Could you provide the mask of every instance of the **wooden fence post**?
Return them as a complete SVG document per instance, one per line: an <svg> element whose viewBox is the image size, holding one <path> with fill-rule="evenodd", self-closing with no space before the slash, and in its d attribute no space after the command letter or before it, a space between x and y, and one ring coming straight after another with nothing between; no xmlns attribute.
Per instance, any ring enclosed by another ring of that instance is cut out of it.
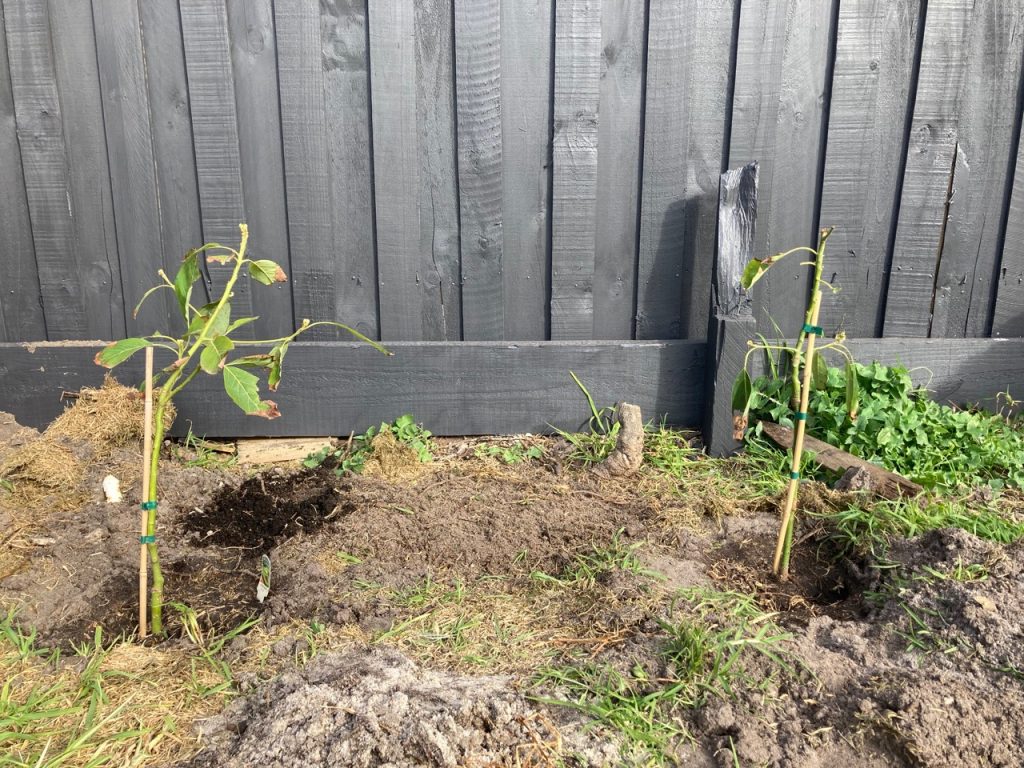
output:
<svg viewBox="0 0 1024 768"><path fill-rule="evenodd" d="M720 176L717 250L709 316L705 414L703 439L708 453L714 456L725 456L737 450L740 444L734 437L732 398L733 385L742 370L749 340L753 339L756 332L756 323L752 313L750 297L739 285L744 267L754 255L754 232L756 219L758 167L756 161L741 168L727 171Z"/></svg>

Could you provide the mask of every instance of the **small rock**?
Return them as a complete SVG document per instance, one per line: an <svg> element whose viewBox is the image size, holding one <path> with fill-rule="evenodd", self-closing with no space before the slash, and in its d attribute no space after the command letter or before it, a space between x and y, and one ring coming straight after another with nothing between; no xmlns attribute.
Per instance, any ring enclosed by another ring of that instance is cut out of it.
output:
<svg viewBox="0 0 1024 768"><path fill-rule="evenodd" d="M861 467L850 467L834 485L834 489L839 491L854 492L861 491L866 492L870 492L874 490L873 479L870 473L865 469Z"/></svg>
<svg viewBox="0 0 1024 768"><path fill-rule="evenodd" d="M996 605L992 599L982 594L977 594L972 596L973 600L985 611L989 613L995 613L997 609Z"/></svg>
<svg viewBox="0 0 1024 768"><path fill-rule="evenodd" d="M28 538L29 543L35 546L49 546L56 543L56 539L48 536L34 536Z"/></svg>

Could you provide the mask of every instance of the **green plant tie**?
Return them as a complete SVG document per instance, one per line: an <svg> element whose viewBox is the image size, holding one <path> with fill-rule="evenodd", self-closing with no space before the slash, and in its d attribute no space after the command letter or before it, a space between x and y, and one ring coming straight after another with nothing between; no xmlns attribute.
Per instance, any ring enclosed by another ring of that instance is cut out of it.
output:
<svg viewBox="0 0 1024 768"><path fill-rule="evenodd" d="M140 506L144 510L152 510L157 508L158 503L154 500L155 501L146 501L142 502Z"/></svg>
<svg viewBox="0 0 1024 768"><path fill-rule="evenodd" d="M807 419L808 414L805 412L796 412L795 417L798 421L806 421Z"/></svg>
<svg viewBox="0 0 1024 768"><path fill-rule="evenodd" d="M139 537L139 542L142 544L155 544L156 540L156 535L144 535Z"/></svg>
<svg viewBox="0 0 1024 768"><path fill-rule="evenodd" d="M821 336L823 335L823 330L821 326L815 326L805 323L803 326L803 331L810 334Z"/></svg>
<svg viewBox="0 0 1024 768"><path fill-rule="evenodd" d="M791 472L790 474L790 478L795 480L799 480L800 478L800 473L798 472Z"/></svg>

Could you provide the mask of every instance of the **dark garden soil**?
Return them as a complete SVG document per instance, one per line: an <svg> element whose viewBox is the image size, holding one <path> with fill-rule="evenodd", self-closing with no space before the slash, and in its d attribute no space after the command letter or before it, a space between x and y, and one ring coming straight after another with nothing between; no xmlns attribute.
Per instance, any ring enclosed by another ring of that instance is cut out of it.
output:
<svg viewBox="0 0 1024 768"><path fill-rule="evenodd" d="M224 633L254 613L276 641L269 655L280 658L283 675L263 675L245 666L257 643L242 636L228 647L228 660L238 662L242 694L221 714L198 725L201 749L192 766L375 766L632 765L620 755L621 736L578 712L538 702L558 690L531 688L531 664L574 652L627 673L641 666L657 677L665 636L658 628L677 590L694 587L750 594L789 635L786 671L759 656L734 698L714 698L697 710L675 713L694 739L675 748L677 764L700 766L1018 766L1024 764L1024 547L992 545L960 531L937 531L895 546L885 571L837 559L820 531L799 531L792 580L782 585L768 573L778 522L773 512L752 510L687 524L666 522L665 500L637 490L634 483L603 480L584 470L537 462L513 467L473 458L443 460L403 482L371 476L338 477L328 469L294 471L275 468L251 477L166 463L161 474L160 547L169 601L189 605L208 634ZM37 512L3 543L21 559L0 578L0 599L47 644L66 648L91 638L98 624L108 638L134 629L137 608L138 496L129 488L122 504L89 501L68 511ZM487 658L424 644L442 624L446 598L480 625L490 622L529 638ZM597 547L634 547L642 569L604 573L575 592L542 592ZM265 553L273 560L272 590L264 604L255 600L260 558ZM313 654L314 637L295 628L314 627L354 639ZM947 573L973 564L984 565L986 579L918 579L929 570ZM168 618L171 644L186 642L172 606ZM0 497L10 526L24 514ZM419 635L403 628L423 621Z"/></svg>

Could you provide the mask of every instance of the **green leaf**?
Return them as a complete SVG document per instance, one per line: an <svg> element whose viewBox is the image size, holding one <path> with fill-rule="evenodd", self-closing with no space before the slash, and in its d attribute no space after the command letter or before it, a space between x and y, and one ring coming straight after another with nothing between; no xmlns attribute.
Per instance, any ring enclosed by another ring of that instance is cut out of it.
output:
<svg viewBox="0 0 1024 768"><path fill-rule="evenodd" d="M203 306L197 311L188 328L189 335L200 335L205 329L208 339L227 333L230 323L230 302L225 304L214 320L213 324L208 330L206 327L218 303L214 302Z"/></svg>
<svg viewBox="0 0 1024 768"><path fill-rule="evenodd" d="M745 411L751 399L753 388L751 378L748 372L744 369L734 383L732 395L732 409L735 411Z"/></svg>
<svg viewBox="0 0 1024 768"><path fill-rule="evenodd" d="M282 376L282 371L283 359L287 351L288 342L284 342L273 347L270 353L271 360L270 369L268 377L268 389L276 392Z"/></svg>
<svg viewBox="0 0 1024 768"><path fill-rule="evenodd" d="M200 365L203 371L211 375L219 373L223 365L223 362L228 352L234 348L234 343L230 339L225 336L218 336L210 341L204 348L200 356Z"/></svg>
<svg viewBox="0 0 1024 768"><path fill-rule="evenodd" d="M258 377L236 366L225 366L223 375L225 390L229 396L242 411L248 415L255 415L270 419L278 417L280 413L275 403L268 400L260 400L258 386Z"/></svg>
<svg viewBox="0 0 1024 768"><path fill-rule="evenodd" d="M270 285L276 282L278 283L287 281L287 277L284 271L276 262L269 260L255 260L248 263L249 274L252 278L265 285Z"/></svg>
<svg viewBox="0 0 1024 768"><path fill-rule="evenodd" d="M857 414L859 395L859 384L856 367L854 363L848 361L846 365L846 386L845 390L846 398L846 410L848 415L851 420L855 419Z"/></svg>
<svg viewBox="0 0 1024 768"><path fill-rule="evenodd" d="M144 338L133 337L114 342L97 353L94 359L96 364L107 368L112 368L122 363L140 350L153 345L150 341Z"/></svg>
<svg viewBox="0 0 1024 768"><path fill-rule="evenodd" d="M174 289L182 316L187 318L188 314L187 310L194 283L200 279L200 271L198 265L198 251L190 250L185 256L174 279Z"/></svg>
<svg viewBox="0 0 1024 768"><path fill-rule="evenodd" d="M827 387L828 383L828 367L823 357L819 354L814 354L812 362L812 384L815 389L824 391Z"/></svg>
<svg viewBox="0 0 1024 768"><path fill-rule="evenodd" d="M265 353L258 353L237 358L227 363L227 367L260 368L271 368L273 364L273 355Z"/></svg>

